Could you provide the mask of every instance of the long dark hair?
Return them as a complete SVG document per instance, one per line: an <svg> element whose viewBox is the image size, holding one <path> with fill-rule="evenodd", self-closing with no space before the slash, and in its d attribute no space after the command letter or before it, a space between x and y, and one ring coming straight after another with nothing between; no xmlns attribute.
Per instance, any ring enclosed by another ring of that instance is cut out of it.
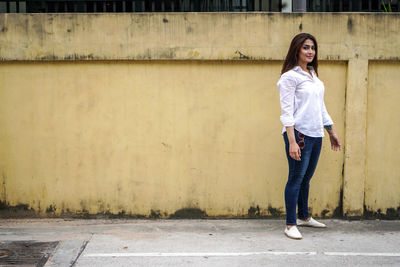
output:
<svg viewBox="0 0 400 267"><path fill-rule="evenodd" d="M297 65L299 52L304 42L308 39L312 40L314 43L315 50L315 54L314 58L312 62L308 63L308 66L312 66L318 77L318 58L317 60L318 52L318 46L315 37L310 34L306 33L300 33L295 36L291 42L288 52L283 65L282 67L281 74L282 74L290 70Z"/></svg>

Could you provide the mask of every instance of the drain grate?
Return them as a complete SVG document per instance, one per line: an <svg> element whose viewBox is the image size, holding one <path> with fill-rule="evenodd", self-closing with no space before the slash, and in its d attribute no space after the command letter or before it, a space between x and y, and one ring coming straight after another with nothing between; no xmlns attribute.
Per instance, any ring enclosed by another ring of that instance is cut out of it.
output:
<svg viewBox="0 0 400 267"><path fill-rule="evenodd" d="M50 256L54 250L58 243L58 241L54 242L47 242L25 241L11 241L9 242L0 242L0 266L11 266L15 267L17 266L32 267L30 266L39 267L44 266Z"/></svg>

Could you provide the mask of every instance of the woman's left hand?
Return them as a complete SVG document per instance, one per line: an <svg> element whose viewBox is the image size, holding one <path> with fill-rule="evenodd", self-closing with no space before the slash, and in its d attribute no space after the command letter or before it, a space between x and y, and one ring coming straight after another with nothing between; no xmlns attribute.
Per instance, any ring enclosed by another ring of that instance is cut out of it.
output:
<svg viewBox="0 0 400 267"><path fill-rule="evenodd" d="M332 132L329 133L330 143L331 141L331 146L332 150L336 151L341 150L341 143L339 138L336 133L332 131Z"/></svg>

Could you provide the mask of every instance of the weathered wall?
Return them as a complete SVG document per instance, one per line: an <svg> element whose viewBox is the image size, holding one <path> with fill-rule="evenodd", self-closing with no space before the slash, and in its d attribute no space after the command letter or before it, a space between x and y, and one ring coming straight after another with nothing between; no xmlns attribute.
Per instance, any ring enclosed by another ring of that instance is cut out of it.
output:
<svg viewBox="0 0 400 267"><path fill-rule="evenodd" d="M367 146L367 171L365 189L365 208L369 215L376 213L381 213L391 215L397 215L400 211L400 149L398 142L400 135L400 89L399 91L400 78L399 74L400 68L400 61L389 62L379 61L371 61L369 67L368 103Z"/></svg>
<svg viewBox="0 0 400 267"><path fill-rule="evenodd" d="M276 86L282 62L291 39L298 32L305 31L316 35L320 45L320 77L326 85L326 103L345 148L337 154L329 150L329 140L325 138L320 163L312 181L310 204L314 216L363 216L365 206L369 213L378 212L395 216L399 215L400 187L389 187L398 180L398 176L382 171L387 167L396 167L396 154L382 149L370 142L381 142L374 133L389 107L383 99L375 98L370 109L370 96L382 90L396 95L397 78L384 79L381 73L392 73L398 71L400 36L396 33L400 25L399 16L382 14L305 14L251 13L169 13L165 14L0 14L0 100L0 127L1 200L3 207L21 206L42 214L110 213L168 217L185 208L198 208L211 216L278 215L284 212L283 192L287 176L287 167L281 134L279 96ZM390 145L400 134L394 127L392 138L385 141ZM369 64L371 59L382 59L377 63ZM388 198L385 194L389 190L394 193ZM385 186L380 177L385 172Z"/></svg>
<svg viewBox="0 0 400 267"><path fill-rule="evenodd" d="M381 59L400 59L398 47L400 40L398 30L400 26L399 15L370 13L363 14L329 13L288 14L278 13L146 13L76 14L0 14L0 41L1 47L0 60L74 60L163 59L173 59L228 60L235 59L282 60L287 52L288 44L295 34L302 31L313 33L321 43L320 58L331 60L348 60L352 58Z"/></svg>

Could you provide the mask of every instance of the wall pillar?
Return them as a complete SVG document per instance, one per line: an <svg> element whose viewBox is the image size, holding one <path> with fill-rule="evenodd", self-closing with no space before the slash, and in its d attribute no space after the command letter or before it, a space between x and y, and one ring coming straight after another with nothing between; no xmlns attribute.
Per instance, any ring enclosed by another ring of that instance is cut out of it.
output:
<svg viewBox="0 0 400 267"><path fill-rule="evenodd" d="M368 59L350 59L348 64L346 99L345 155L343 185L343 216L348 217L363 216L364 197L366 173L366 131L367 109L368 72Z"/></svg>
<svg viewBox="0 0 400 267"><path fill-rule="evenodd" d="M292 1L290 0L282 0L282 10L280 10L284 13L291 13L292 11Z"/></svg>

